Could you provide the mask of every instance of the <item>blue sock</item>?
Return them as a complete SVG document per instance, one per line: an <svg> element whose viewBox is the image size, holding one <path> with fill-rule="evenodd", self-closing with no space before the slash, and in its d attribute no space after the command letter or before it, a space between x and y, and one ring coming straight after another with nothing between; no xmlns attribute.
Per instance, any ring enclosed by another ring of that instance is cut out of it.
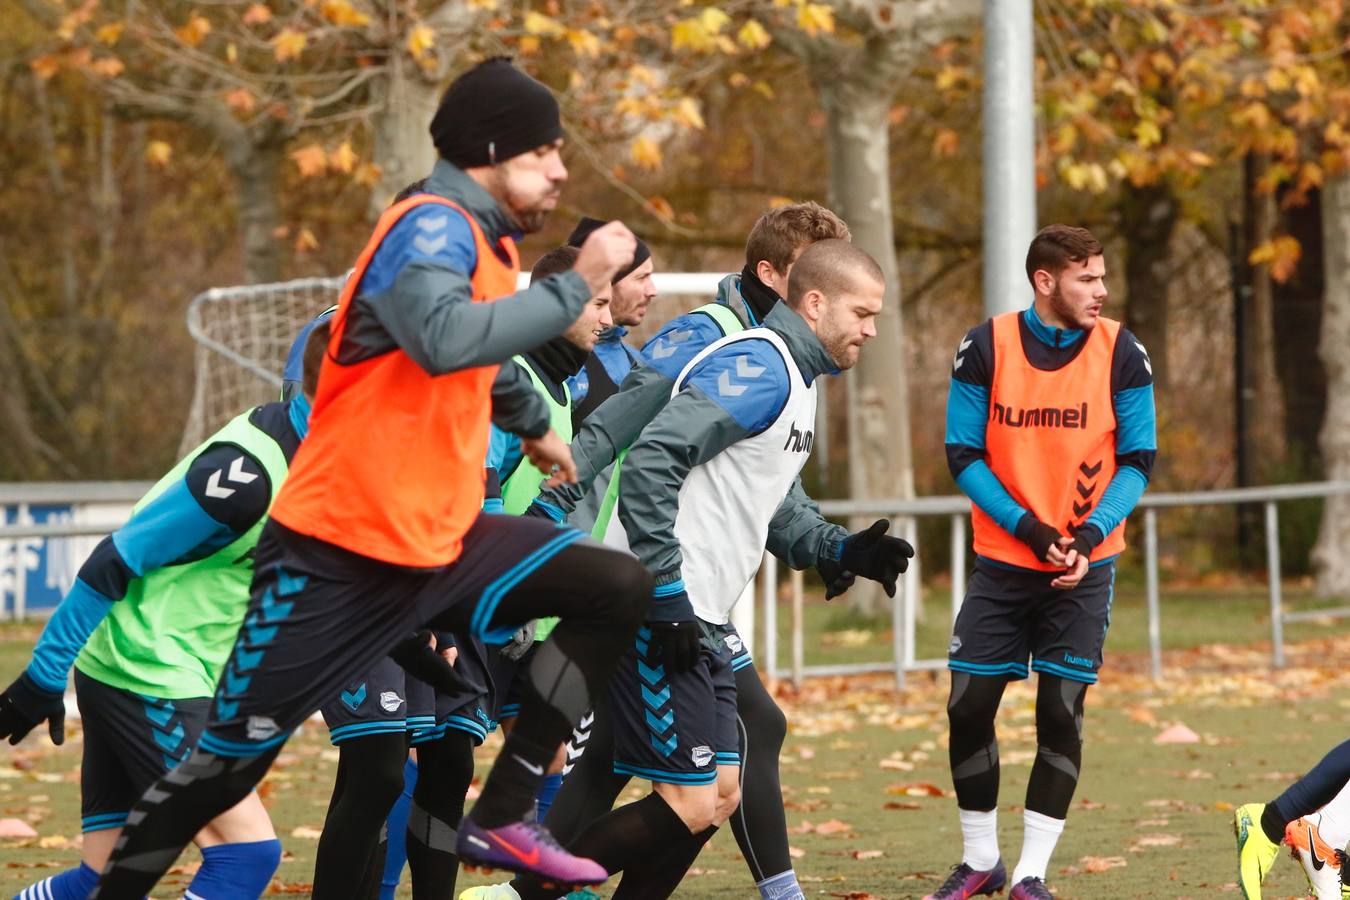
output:
<svg viewBox="0 0 1350 900"><path fill-rule="evenodd" d="M186 900L257 900L268 888L281 859L282 849L278 839L262 841L224 844L201 849L203 864L185 891Z"/></svg>
<svg viewBox="0 0 1350 900"><path fill-rule="evenodd" d="M544 778L538 791L536 799L536 820L542 822L553 802L562 784L564 775L560 774L547 774Z"/></svg>
<svg viewBox="0 0 1350 900"><path fill-rule="evenodd" d="M793 870L789 870L759 882L756 885L760 892L762 900L805 900L804 895L798 883Z"/></svg>
<svg viewBox="0 0 1350 900"><path fill-rule="evenodd" d="M405 780L403 792L391 809L387 821L387 847L380 896L380 900L393 900L398 887L406 860L406 833L412 794L418 778L418 765L410 757L405 765L404 776Z"/></svg>
<svg viewBox="0 0 1350 900"><path fill-rule="evenodd" d="M16 895L15 900L85 900L97 885L99 873L82 862L77 868L67 870L29 886Z"/></svg>

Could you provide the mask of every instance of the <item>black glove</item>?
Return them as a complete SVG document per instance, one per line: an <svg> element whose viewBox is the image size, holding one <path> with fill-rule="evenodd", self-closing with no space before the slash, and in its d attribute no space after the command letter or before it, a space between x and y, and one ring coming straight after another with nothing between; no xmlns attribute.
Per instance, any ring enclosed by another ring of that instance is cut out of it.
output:
<svg viewBox="0 0 1350 900"><path fill-rule="evenodd" d="M1075 539L1068 549L1076 550L1081 557L1090 559L1091 553L1105 539L1099 528L1094 525L1085 523L1071 528L1071 536Z"/></svg>
<svg viewBox="0 0 1350 900"><path fill-rule="evenodd" d="M844 570L880 583L888 597L895 597L897 577L908 568L908 560L915 555L913 547L907 541L885 534L891 522L885 519L875 521L866 531L852 534L844 540L840 555L839 564Z"/></svg>
<svg viewBox="0 0 1350 900"><path fill-rule="evenodd" d="M1018 521L1014 531L1014 536L1030 547L1038 559L1043 562L1048 562L1048 551L1063 535L1053 527L1042 522L1032 512L1028 512Z"/></svg>
<svg viewBox="0 0 1350 900"><path fill-rule="evenodd" d="M65 712L62 692L53 693L40 688L25 671L0 695L0 738L8 737L11 745L17 744L36 726L47 720L49 734L54 744L59 745L64 742L64 724Z"/></svg>
<svg viewBox="0 0 1350 900"><path fill-rule="evenodd" d="M825 599L828 601L848 591L853 586L857 575L844 569L837 561L822 559L816 564L816 570L826 589Z"/></svg>
<svg viewBox="0 0 1350 900"><path fill-rule="evenodd" d="M649 606L646 624L652 634L651 643L660 647L660 660L671 672L683 672L691 670L697 665L700 655L700 632L692 606L686 591L679 589L672 593L658 593ZM658 592L665 590L667 586L658 586Z"/></svg>
<svg viewBox="0 0 1350 900"><path fill-rule="evenodd" d="M473 690L479 687L465 677L441 655L440 650L431 647L432 633L431 629L422 629L408 637L392 648L389 654L408 674L430 685L443 693L452 694Z"/></svg>

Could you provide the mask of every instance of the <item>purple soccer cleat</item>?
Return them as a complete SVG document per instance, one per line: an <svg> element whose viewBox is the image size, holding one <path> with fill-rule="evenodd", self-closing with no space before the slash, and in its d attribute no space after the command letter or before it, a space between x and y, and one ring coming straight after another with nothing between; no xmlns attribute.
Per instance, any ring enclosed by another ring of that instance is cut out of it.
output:
<svg viewBox="0 0 1350 900"><path fill-rule="evenodd" d="M576 887L604 882L610 875L605 869L592 860L570 854L562 847L545 827L536 822L522 821L495 828L483 828L467 817L461 821L456 850L464 865L504 870L533 876L549 886Z"/></svg>
<svg viewBox="0 0 1350 900"><path fill-rule="evenodd" d="M1042 879L1032 876L1028 876L1019 881L1012 889L1009 895L1009 900L1053 900L1053 896Z"/></svg>
<svg viewBox="0 0 1350 900"><path fill-rule="evenodd" d="M971 897L981 895L991 895L1002 891L1007 881L1006 868L1000 859L990 871L976 871L964 862L955 866L947 879L937 890L923 898L923 900L967 900Z"/></svg>

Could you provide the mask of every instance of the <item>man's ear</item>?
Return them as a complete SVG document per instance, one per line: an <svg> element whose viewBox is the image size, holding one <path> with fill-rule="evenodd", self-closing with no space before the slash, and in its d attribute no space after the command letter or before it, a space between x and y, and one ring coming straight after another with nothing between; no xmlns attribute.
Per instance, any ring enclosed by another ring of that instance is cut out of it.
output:
<svg viewBox="0 0 1350 900"><path fill-rule="evenodd" d="M1044 269L1038 269L1033 272L1033 283L1036 291L1041 294L1050 295L1054 290L1057 278L1048 271Z"/></svg>
<svg viewBox="0 0 1350 900"><path fill-rule="evenodd" d="M778 274L772 265L766 260L759 260L756 264L755 269L755 273L762 283L767 286L772 286L774 280Z"/></svg>

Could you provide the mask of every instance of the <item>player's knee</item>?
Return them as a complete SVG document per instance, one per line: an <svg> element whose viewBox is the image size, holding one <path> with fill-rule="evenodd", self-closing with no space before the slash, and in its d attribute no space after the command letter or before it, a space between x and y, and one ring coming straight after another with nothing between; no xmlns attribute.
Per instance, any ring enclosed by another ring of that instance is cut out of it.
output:
<svg viewBox="0 0 1350 900"><path fill-rule="evenodd" d="M1049 698L1043 693L1038 699L1036 710L1037 740L1040 746L1061 753L1077 752L1081 747L1082 714L1081 695L1086 686L1063 680L1063 690L1054 692Z"/></svg>
<svg viewBox="0 0 1350 900"><path fill-rule="evenodd" d="M787 735L787 720L781 708L765 693L762 702L755 702L748 709L742 710L742 720L748 733L752 735L757 743L776 759Z"/></svg>
<svg viewBox="0 0 1350 900"><path fill-rule="evenodd" d="M968 736L981 735L992 732L999 701L1002 694L1002 684L985 684L994 680L970 675L960 672L952 672L952 687L947 706L947 712L952 733Z"/></svg>
<svg viewBox="0 0 1350 900"><path fill-rule="evenodd" d="M604 580L605 613L606 623L626 627L630 626L635 630L644 621L654 586L654 580L648 569L634 557L607 550L603 574L598 576Z"/></svg>

